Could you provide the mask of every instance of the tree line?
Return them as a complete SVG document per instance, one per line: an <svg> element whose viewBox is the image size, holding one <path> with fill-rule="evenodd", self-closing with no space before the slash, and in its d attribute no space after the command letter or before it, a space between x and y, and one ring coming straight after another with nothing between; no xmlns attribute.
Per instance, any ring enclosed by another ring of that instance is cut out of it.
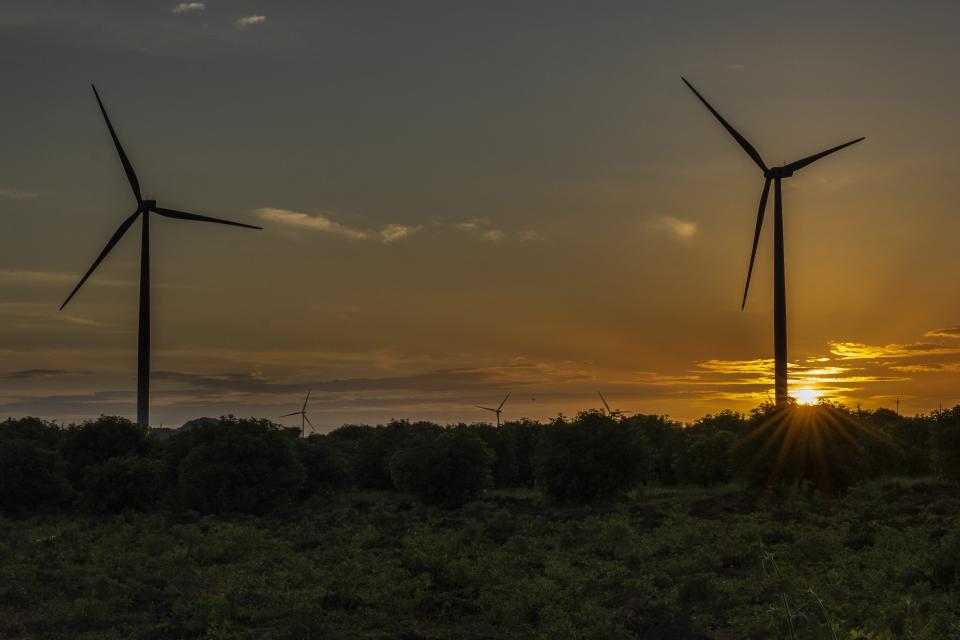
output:
<svg viewBox="0 0 960 640"><path fill-rule="evenodd" d="M326 434L299 438L299 430L285 428L267 420L230 417L196 419L171 433L147 430L123 418L106 416L66 427L35 418L8 419L0 424L0 513L11 516L63 511L113 513L128 510L192 510L204 513L268 513L314 496L353 488L405 492L430 505L453 509L491 489L535 488L552 502L582 504L605 499L648 485L714 485L738 482L748 491L776 491L788 485L837 494L855 483L884 476L938 476L960 482L960 407L907 418L885 409L863 411L829 403L811 407L762 405L746 415L726 410L685 425L654 414L617 418L593 410L543 423L522 420L495 427L485 424L440 425L428 422L393 421L380 426L346 425Z"/></svg>

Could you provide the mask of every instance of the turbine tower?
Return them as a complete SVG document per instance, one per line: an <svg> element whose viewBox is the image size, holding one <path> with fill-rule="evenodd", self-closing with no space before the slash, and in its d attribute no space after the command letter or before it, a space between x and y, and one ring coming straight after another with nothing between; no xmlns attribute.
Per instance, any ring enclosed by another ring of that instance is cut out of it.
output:
<svg viewBox="0 0 960 640"><path fill-rule="evenodd" d="M138 179L130 162L121 145L95 87L91 86L137 203L136 210L122 222L94 262L61 306L60 311L66 306L94 271L137 219L141 216L141 233L139 309L138 357L137 408L137 422L143 427L149 427L150 324L149 223L149 214L155 213L163 217L181 220L208 222L255 229L259 227L166 208L158 207L156 201L142 198Z"/></svg>
<svg viewBox="0 0 960 640"><path fill-rule="evenodd" d="M490 411L496 414L496 421L497 427L501 427L501 417L502 409L507 400L510 396L512 392L509 392L497 408L486 407L477 405L477 407L485 410Z"/></svg>
<svg viewBox="0 0 960 640"><path fill-rule="evenodd" d="M626 417L626 413L627 414L632 412L627 411L622 411L618 409L612 410L607 402L601 392L597 391L598 394L603 404L606 409L608 415L612 418L617 419Z"/></svg>
<svg viewBox="0 0 960 640"><path fill-rule="evenodd" d="M826 156L863 140L862 137L779 167L768 167L754 147L717 112L686 79L682 77L683 81L758 166L764 174L764 184L761 194L752 249L741 308L745 307L752 271L766 206L771 181L774 182L775 215L774 222L774 318L775 394L776 406L783 406L788 402L787 345L784 243L783 232L783 214L781 190L781 180L792 176L797 171Z"/></svg>
<svg viewBox="0 0 960 640"><path fill-rule="evenodd" d="M314 427L307 416L306 411L307 406L312 389L309 390L301 410L300 411L282 415L280 418L295 416L299 415L301 418L301 437L305 437L305 422L311 426L313 432Z"/></svg>

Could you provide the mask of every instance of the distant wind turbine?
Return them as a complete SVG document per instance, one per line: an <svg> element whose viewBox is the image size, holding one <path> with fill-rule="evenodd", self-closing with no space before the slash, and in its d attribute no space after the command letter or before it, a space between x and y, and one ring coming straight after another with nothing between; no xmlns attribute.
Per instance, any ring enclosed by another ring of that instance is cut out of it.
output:
<svg viewBox="0 0 960 640"><path fill-rule="evenodd" d="M486 407L477 405L477 407L485 410L490 411L496 414L496 421L497 427L501 427L501 417L502 409L507 400L510 396L512 392L508 392L508 393L504 399L497 408Z"/></svg>
<svg viewBox="0 0 960 640"><path fill-rule="evenodd" d="M863 140L862 137L779 167L767 167L757 150L714 109L686 79L682 78L684 82L758 166L762 171L765 180L760 199L752 250L741 308L744 309L763 220L771 179L775 186L774 251L774 284L775 396L777 406L782 406L788 401L787 344L784 244L783 233L783 216L781 192L781 180L792 176L795 172L824 157Z"/></svg>
<svg viewBox="0 0 960 640"><path fill-rule="evenodd" d="M597 392L605 407L608 415L612 418L624 418L628 414L633 412L626 411L622 411L618 409L612 410L607 402L601 392Z"/></svg>
<svg viewBox="0 0 960 640"><path fill-rule="evenodd" d="M311 426L311 430L313 431L314 427L307 416L306 411L307 406L312 389L309 390L301 410L300 411L282 415L280 418L295 416L301 416L301 437L305 437L305 422Z"/></svg>
<svg viewBox="0 0 960 640"><path fill-rule="evenodd" d="M95 87L91 85L100 109L137 202L137 209L122 222L92 265L61 306L60 311L67 305L84 283L137 219L142 216L141 236L139 306L138 363L137 406L137 422L144 427L149 427L150 319L149 233L149 214L154 213L167 218L223 224L260 230L260 227L159 207L155 200L146 200L142 197L139 182L132 165L124 151L109 119Z"/></svg>

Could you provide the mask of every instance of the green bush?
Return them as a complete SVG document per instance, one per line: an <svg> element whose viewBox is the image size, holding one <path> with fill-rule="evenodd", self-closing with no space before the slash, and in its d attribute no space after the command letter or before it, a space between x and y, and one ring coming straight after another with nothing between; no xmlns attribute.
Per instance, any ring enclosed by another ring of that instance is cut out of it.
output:
<svg viewBox="0 0 960 640"><path fill-rule="evenodd" d="M55 425L33 417L25 417L17 419L10 418L0 423L0 441L11 439L29 440L49 449L54 449L60 441L61 429Z"/></svg>
<svg viewBox="0 0 960 640"><path fill-rule="evenodd" d="M207 513L237 512L261 514L291 502L306 481L306 473L294 450L294 441L267 420L239 419L230 416L210 421L171 438L167 445L167 468L176 471L176 495L181 505Z"/></svg>
<svg viewBox="0 0 960 640"><path fill-rule="evenodd" d="M144 453L148 448L146 437L147 433L146 429L124 418L113 416L102 416L99 418L64 430L60 440L59 447L73 477L79 480L85 468L98 465L114 457L137 455Z"/></svg>
<svg viewBox="0 0 960 640"><path fill-rule="evenodd" d="M73 493L65 474L65 466L59 454L34 441L19 439L0 439L0 511L6 514L31 513L62 505L68 502Z"/></svg>
<svg viewBox="0 0 960 640"><path fill-rule="evenodd" d="M934 437L936 453L936 467L940 475L953 482L960 482L960 405L950 410L940 411L935 416L936 422L934 426Z"/></svg>
<svg viewBox="0 0 960 640"><path fill-rule="evenodd" d="M580 413L572 423L560 418L542 432L535 457L536 485L549 498L558 502L586 503L593 500L611 497L627 490L642 479L647 459L645 442L641 432L624 421L616 420L595 411Z"/></svg>
<svg viewBox="0 0 960 640"><path fill-rule="evenodd" d="M388 490L394 487L390 470L390 462L394 454L409 441L433 437L441 432L442 428L436 424L425 422L392 421L385 426L376 427L348 425L332 431L327 437L345 456L348 462L352 484L360 488Z"/></svg>
<svg viewBox="0 0 960 640"><path fill-rule="evenodd" d="M493 454L477 434L467 429L449 429L432 438L410 439L392 458L390 464L391 479L397 489L415 494L425 504L451 508L458 507L479 496L490 483Z"/></svg>
<svg viewBox="0 0 960 640"><path fill-rule="evenodd" d="M80 503L83 508L94 513L110 513L128 510L145 511L154 506L163 493L163 465L158 459L131 456L111 458L101 464L90 467L85 471Z"/></svg>
<svg viewBox="0 0 960 640"><path fill-rule="evenodd" d="M871 475L871 462L867 454L871 450L883 450L882 437L874 428L841 406L826 403L815 406L790 405L778 408L768 405L753 411L750 431L739 443L734 454L737 473L753 488L767 488L784 485L808 485L827 493L840 493L854 483Z"/></svg>
<svg viewBox="0 0 960 640"><path fill-rule="evenodd" d="M346 458L338 447L331 443L327 437L318 435L311 435L308 439L297 440L297 453L306 473L306 479L300 491L302 496L312 495L319 492L328 491L346 486L350 478L348 462Z"/></svg>

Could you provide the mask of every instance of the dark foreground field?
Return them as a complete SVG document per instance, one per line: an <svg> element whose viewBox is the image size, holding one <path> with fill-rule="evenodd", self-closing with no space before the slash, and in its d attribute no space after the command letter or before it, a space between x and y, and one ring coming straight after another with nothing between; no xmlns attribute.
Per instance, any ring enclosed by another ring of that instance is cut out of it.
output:
<svg viewBox="0 0 960 640"><path fill-rule="evenodd" d="M101 517L62 516L0 521L0 638L471 638L732 638L960 638L960 540L957 530L960 502L955 487L934 481L887 481L852 488L844 498L800 495L751 499L738 487L715 489L652 489L603 506L558 509L533 492L493 493L454 512L428 508L397 493L344 492L328 499L317 498L280 516L230 518L156 514Z"/></svg>

